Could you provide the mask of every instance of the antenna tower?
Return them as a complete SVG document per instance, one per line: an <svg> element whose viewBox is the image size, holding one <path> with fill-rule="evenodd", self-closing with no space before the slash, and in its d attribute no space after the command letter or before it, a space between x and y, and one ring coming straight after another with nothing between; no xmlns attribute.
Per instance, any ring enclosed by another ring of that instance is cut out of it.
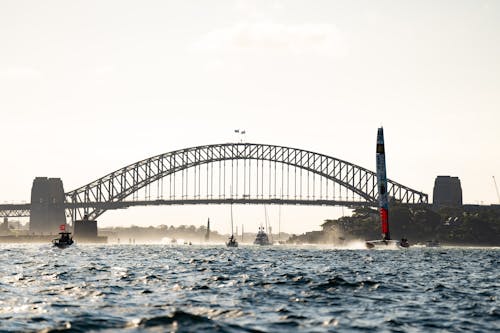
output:
<svg viewBox="0 0 500 333"><path fill-rule="evenodd" d="M500 195L497 184L495 177L496 176L492 176L494 183L496 191L498 202L500 205Z"/></svg>

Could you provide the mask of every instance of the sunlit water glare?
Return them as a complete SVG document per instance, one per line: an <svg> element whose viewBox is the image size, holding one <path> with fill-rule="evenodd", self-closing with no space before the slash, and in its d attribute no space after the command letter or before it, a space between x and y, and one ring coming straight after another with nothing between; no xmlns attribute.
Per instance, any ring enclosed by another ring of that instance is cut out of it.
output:
<svg viewBox="0 0 500 333"><path fill-rule="evenodd" d="M44 245L0 245L0 329L7 331L65 330L78 331L101 330L113 331L244 332L331 332L335 331L366 332L376 331L389 332L491 332L500 330L500 249L442 248L412 248L408 250L385 251L279 246L266 247L246 246L229 250L222 246L120 245L77 245L63 250Z"/></svg>

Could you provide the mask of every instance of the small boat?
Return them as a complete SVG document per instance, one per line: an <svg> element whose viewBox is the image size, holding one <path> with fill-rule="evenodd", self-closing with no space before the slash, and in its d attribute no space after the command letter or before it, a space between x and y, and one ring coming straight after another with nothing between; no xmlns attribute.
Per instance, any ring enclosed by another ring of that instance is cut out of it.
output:
<svg viewBox="0 0 500 333"><path fill-rule="evenodd" d="M238 243L235 238L233 232L233 214L232 203L231 205L231 235L226 243L226 246L231 248L235 248L238 247Z"/></svg>
<svg viewBox="0 0 500 333"><path fill-rule="evenodd" d="M272 245L273 243L269 238L266 232L265 233L265 227L270 230L271 228L268 222L268 217L267 208L264 204L265 222L265 226L266 227L263 226L262 225L258 228L258 232L254 241L254 245L258 245L265 246ZM271 236L272 238L272 234L271 232Z"/></svg>
<svg viewBox="0 0 500 333"><path fill-rule="evenodd" d="M226 246L229 247L238 247L238 242L237 242L235 237L232 235L231 235L226 243Z"/></svg>
<svg viewBox="0 0 500 333"><path fill-rule="evenodd" d="M267 233L265 233L264 228L265 227L259 227L259 230L256 236L256 238L254 242L255 245L259 245L263 246L272 245L272 244L269 240Z"/></svg>
<svg viewBox="0 0 500 333"><path fill-rule="evenodd" d="M74 242L71 236L71 233L69 232L61 232L59 233L60 237L52 240L53 245L60 248L64 248L69 246L73 244Z"/></svg>
<svg viewBox="0 0 500 333"><path fill-rule="evenodd" d="M402 238L397 244L398 247L405 248L409 248L410 246L410 245L407 238Z"/></svg>

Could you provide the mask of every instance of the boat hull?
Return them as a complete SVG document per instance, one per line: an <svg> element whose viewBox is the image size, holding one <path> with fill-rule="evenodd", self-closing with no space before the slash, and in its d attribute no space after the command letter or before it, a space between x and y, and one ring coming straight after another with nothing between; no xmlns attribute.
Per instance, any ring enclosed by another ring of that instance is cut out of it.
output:
<svg viewBox="0 0 500 333"><path fill-rule="evenodd" d="M66 248L72 245L73 244L54 244L54 247L60 248L63 249L61 248Z"/></svg>
<svg viewBox="0 0 500 333"><path fill-rule="evenodd" d="M272 242L270 241L268 236L264 231L260 230L259 231L253 244L256 245L265 246L272 245Z"/></svg>
<svg viewBox="0 0 500 333"><path fill-rule="evenodd" d="M410 244L406 243L401 243L400 241L392 240L370 240L372 241L367 241L365 242L365 246L369 249L399 249L408 248Z"/></svg>
<svg viewBox="0 0 500 333"><path fill-rule="evenodd" d="M61 248L65 248L72 245L74 242L71 236L71 233L67 232L60 232L60 238L54 239L53 238L52 242L55 247Z"/></svg>
<svg viewBox="0 0 500 333"><path fill-rule="evenodd" d="M269 242L262 242L254 241L254 245L265 246L269 246L273 244Z"/></svg>
<svg viewBox="0 0 500 333"><path fill-rule="evenodd" d="M69 247L70 246L74 243L73 241L69 242L62 242L54 241L53 244L54 247L63 248Z"/></svg>

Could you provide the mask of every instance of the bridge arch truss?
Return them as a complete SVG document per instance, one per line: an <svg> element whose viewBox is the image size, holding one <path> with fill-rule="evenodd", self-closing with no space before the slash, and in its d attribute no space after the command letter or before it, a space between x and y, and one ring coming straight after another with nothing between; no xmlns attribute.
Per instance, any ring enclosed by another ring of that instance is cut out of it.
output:
<svg viewBox="0 0 500 333"><path fill-rule="evenodd" d="M129 165L108 174L88 184L66 193L66 208L70 210L72 220L81 219L85 215L94 220L108 209L121 208L137 204L178 204L235 203L281 203L294 204L341 205L358 204L376 206L377 198L376 173L359 166L330 156L300 149L273 145L246 143L226 143L200 146L177 150L148 158ZM388 194L399 202L409 204L427 204L428 195L388 179ZM140 192L144 196L139 198Z"/></svg>

